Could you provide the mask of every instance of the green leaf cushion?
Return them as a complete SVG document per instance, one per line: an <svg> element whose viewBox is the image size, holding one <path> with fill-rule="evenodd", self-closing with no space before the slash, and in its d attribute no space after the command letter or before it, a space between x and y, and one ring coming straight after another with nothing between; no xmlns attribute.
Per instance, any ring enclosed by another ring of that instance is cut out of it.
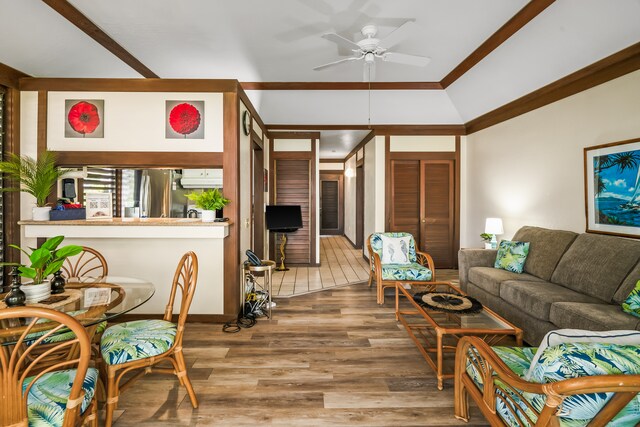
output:
<svg viewBox="0 0 640 427"><path fill-rule="evenodd" d="M155 319L151 320L141 320L122 323L107 328L103 334L100 345L103 358L106 363L112 365L124 363L128 361L141 359L159 355L169 350L174 343L177 330L177 325L167 321Z"/></svg>
<svg viewBox="0 0 640 427"><path fill-rule="evenodd" d="M429 281L432 277L432 271L429 269L415 262L408 264L382 264L382 280L394 280L425 281Z"/></svg>
<svg viewBox="0 0 640 427"><path fill-rule="evenodd" d="M624 312L628 313L637 317L640 317L640 279L636 284L634 288L630 293L626 299L622 304L622 308Z"/></svg>
<svg viewBox="0 0 640 427"><path fill-rule="evenodd" d="M76 373L76 369L49 372L42 375L30 389L27 398L28 405L27 412L30 427L45 427L62 426L66 409L67 402ZM83 383L84 397L80 407L82 413L89 407L94 395L98 376L98 371L94 368L89 368ZM23 384L23 391L25 391L28 385L33 381L34 377L27 377Z"/></svg>
<svg viewBox="0 0 640 427"><path fill-rule="evenodd" d="M382 261L383 253L382 254L383 246L383 241L382 236L396 238L409 237L409 245L408 252L409 262L413 263L417 261L416 250L415 245L415 241L413 237L410 233L402 232L388 232L384 233L373 233L370 241L373 252L379 255Z"/></svg>
<svg viewBox="0 0 640 427"><path fill-rule="evenodd" d="M529 242L508 241L504 240L500 242L494 267L498 269L502 269L516 273L523 273L524 266L529 250Z"/></svg>
<svg viewBox="0 0 640 427"><path fill-rule="evenodd" d="M49 344L67 341L75 338L75 334L65 328L60 332L55 334L44 339L40 344ZM25 344L30 345L39 337L46 334L49 331L45 330L44 331L40 331L29 334L25 339ZM98 335L105 331L108 322L105 320L97 325L95 334ZM84 313L88 310L87 309L71 311L66 313L73 316ZM51 320L42 318L36 324L48 323ZM100 318L107 318L103 314Z"/></svg>
<svg viewBox="0 0 640 427"><path fill-rule="evenodd" d="M503 347L497 346L492 348L501 360L518 376L523 377L529 367L537 348L527 347ZM467 363L466 370L474 382L482 389L483 385L482 379L475 368L467 358ZM471 358L475 359L475 353L471 353ZM470 348L470 352L474 352L474 350Z"/></svg>

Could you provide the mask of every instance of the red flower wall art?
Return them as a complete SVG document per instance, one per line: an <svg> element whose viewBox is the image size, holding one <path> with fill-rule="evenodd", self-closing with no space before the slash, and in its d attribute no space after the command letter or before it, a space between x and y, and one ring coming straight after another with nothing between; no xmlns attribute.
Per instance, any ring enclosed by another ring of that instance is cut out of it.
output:
<svg viewBox="0 0 640 427"><path fill-rule="evenodd" d="M72 138L104 138L103 120L104 100L65 100L66 123L65 124L65 137Z"/></svg>
<svg viewBox="0 0 640 427"><path fill-rule="evenodd" d="M166 101L166 138L173 139L204 139L204 101Z"/></svg>

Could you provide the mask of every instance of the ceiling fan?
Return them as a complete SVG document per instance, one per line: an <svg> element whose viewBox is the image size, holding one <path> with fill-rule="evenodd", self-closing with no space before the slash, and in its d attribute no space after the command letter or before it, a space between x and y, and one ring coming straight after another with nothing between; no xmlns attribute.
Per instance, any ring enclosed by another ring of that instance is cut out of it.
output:
<svg viewBox="0 0 640 427"><path fill-rule="evenodd" d="M406 37L411 30L416 24L412 21L407 21L383 39L379 39L375 37L378 31L376 25L367 25L362 28L361 32L365 38L357 42L350 40L335 33L327 33L322 35L322 37L352 51L353 55L349 57L312 68L317 71L348 62L362 60L364 61L364 81L372 81L375 77L375 70L376 58L383 60L381 61L424 67L431 61L429 57L420 56L394 52L388 50Z"/></svg>

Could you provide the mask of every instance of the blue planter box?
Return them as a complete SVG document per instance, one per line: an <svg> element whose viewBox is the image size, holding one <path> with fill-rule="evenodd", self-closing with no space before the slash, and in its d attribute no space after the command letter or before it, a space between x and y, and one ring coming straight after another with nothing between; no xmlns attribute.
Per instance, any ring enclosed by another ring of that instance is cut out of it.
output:
<svg viewBox="0 0 640 427"><path fill-rule="evenodd" d="M86 208L77 208L79 209L55 210L51 210L49 215L51 221L70 220L86 219Z"/></svg>

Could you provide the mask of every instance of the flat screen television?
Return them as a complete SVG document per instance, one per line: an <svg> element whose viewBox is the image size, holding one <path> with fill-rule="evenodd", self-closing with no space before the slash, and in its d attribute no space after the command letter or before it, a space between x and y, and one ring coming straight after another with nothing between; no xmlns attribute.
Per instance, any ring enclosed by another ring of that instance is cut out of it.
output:
<svg viewBox="0 0 640 427"><path fill-rule="evenodd" d="M266 225L268 230L285 233L288 232L294 232L303 226L302 221L301 206L297 205L268 205L266 208Z"/></svg>

